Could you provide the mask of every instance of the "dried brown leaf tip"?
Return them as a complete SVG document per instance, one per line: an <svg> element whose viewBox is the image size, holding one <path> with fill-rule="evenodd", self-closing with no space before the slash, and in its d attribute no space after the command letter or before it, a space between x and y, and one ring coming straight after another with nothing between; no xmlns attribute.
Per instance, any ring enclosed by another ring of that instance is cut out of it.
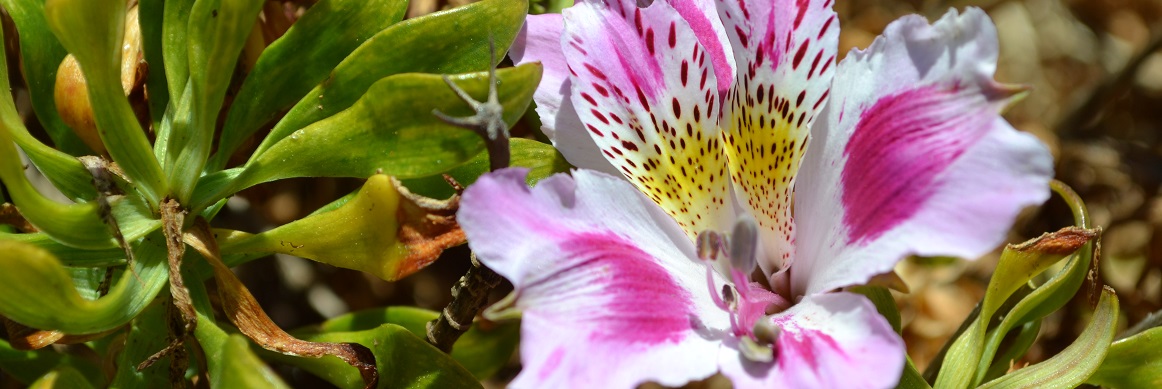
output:
<svg viewBox="0 0 1162 389"><path fill-rule="evenodd" d="M34 226L24 218L16 207L10 203L0 204L0 224L10 225L20 232L25 233L33 233L38 231L35 226Z"/></svg>
<svg viewBox="0 0 1162 389"><path fill-rule="evenodd" d="M1022 252L1033 252L1054 255L1068 255L1078 250L1083 245L1100 235L1100 229L1086 229L1074 226L1071 226L1052 233L1046 233L1039 237L1016 245L1009 245L1009 249Z"/></svg>
<svg viewBox="0 0 1162 389"><path fill-rule="evenodd" d="M466 236L457 223L455 216L459 206L460 195L456 194L445 200L432 199L412 193L393 177L392 183L400 195L401 199L397 213L397 217L400 227L397 234L398 241L407 247L409 253L401 261L397 270L397 278L403 278L427 266L436 260L444 250L466 243Z"/></svg>
<svg viewBox="0 0 1162 389"><path fill-rule="evenodd" d="M199 217L194 225L185 235L185 242L192 248L207 259L212 268L223 310L233 324L245 335L266 349L288 355L317 358L328 355L336 356L359 370L367 389L377 386L379 377L374 354L365 346L354 343L311 342L295 338L276 325L263 310L251 293L222 261L216 240L207 222Z"/></svg>

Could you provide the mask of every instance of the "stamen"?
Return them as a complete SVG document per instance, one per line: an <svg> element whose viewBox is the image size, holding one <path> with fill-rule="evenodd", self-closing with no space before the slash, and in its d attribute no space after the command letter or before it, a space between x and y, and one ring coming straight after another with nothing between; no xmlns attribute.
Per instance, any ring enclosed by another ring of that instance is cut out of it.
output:
<svg viewBox="0 0 1162 389"><path fill-rule="evenodd" d="M737 310L737 301L730 285L724 283L722 290L723 299L731 311Z"/></svg>
<svg viewBox="0 0 1162 389"><path fill-rule="evenodd" d="M716 261L723 245L722 242L722 237L719 233L712 231L702 231L697 236L695 241L697 254L700 259L712 262Z"/></svg>
<svg viewBox="0 0 1162 389"><path fill-rule="evenodd" d="M774 345L782 331L780 327L776 326L769 316L764 316L755 322L752 332L756 341L761 344L768 345Z"/></svg>
<svg viewBox="0 0 1162 389"><path fill-rule="evenodd" d="M750 215L745 215L736 222L731 235L730 255L731 266L735 269L748 273L754 269L757 265L758 237L758 228L757 223Z"/></svg>
<svg viewBox="0 0 1162 389"><path fill-rule="evenodd" d="M719 294L715 292L717 288L715 287L714 278L714 269L708 262L705 267L706 267L706 277L708 289L711 291L710 294L715 305L724 310L729 312L729 307L721 298Z"/></svg>

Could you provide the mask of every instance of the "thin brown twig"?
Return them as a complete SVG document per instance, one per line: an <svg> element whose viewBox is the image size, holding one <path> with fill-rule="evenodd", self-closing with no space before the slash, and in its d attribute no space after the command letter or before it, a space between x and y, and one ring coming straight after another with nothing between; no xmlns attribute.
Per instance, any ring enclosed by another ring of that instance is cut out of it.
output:
<svg viewBox="0 0 1162 389"><path fill-rule="evenodd" d="M502 282L503 278L479 262L474 253L471 258L471 267L467 272L451 290L453 301L442 310L438 318L428 323L426 329L427 341L446 353L450 353L455 343L471 326L473 320L486 306L491 291ZM510 163L509 130L503 119L503 106L498 102L496 86L496 55L494 41L490 38L489 42L492 58L489 69L489 93L485 102L477 102L448 78L443 78L453 91L476 111L476 115L465 118L450 117L438 111L432 113L447 123L472 130L482 137L486 143L490 161L490 170L494 171L508 167ZM454 180L449 182L455 188L460 187Z"/></svg>

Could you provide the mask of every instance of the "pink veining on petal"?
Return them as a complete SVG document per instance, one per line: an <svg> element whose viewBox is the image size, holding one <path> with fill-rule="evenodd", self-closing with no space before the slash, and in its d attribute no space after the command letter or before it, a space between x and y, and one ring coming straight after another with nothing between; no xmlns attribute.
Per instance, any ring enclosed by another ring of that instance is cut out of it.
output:
<svg viewBox="0 0 1162 389"><path fill-rule="evenodd" d="M916 214L939 185L933 185L943 172L972 145L985 135L995 114L986 114L984 100L955 85L916 88L883 97L863 112L851 138L843 151L847 158L841 177L843 187L842 200L845 212L843 221L848 230L848 242L857 244L871 241Z"/></svg>
<svg viewBox="0 0 1162 389"><path fill-rule="evenodd" d="M591 336L592 340L613 340L634 343L655 344L678 341L691 330L692 298L655 259L632 243L620 236L609 232L585 232L570 238L560 244L560 248L567 256L577 258L574 268L591 267L600 268L602 273L594 283L600 285L603 293L611 298L605 305L600 320L604 322L600 332L594 332ZM558 272L558 276L569 277L571 272L567 271Z"/></svg>
<svg viewBox="0 0 1162 389"><path fill-rule="evenodd" d="M540 368L538 372L539 377L543 380L550 376L560 365L567 351L563 348L555 348L548 358Z"/></svg>
<svg viewBox="0 0 1162 389"><path fill-rule="evenodd" d="M775 318L775 324L783 330L776 341L777 361L780 369L797 368L791 365L816 370L821 367L819 358L823 355L836 355L845 360L851 360L851 358L833 337L822 331L802 328L794 323L794 317Z"/></svg>
<svg viewBox="0 0 1162 389"><path fill-rule="evenodd" d="M732 55L719 39L718 33L714 28L714 23L718 23L716 19L713 23L708 15L695 4L694 0L670 0L669 3L690 26L698 38L698 41L710 56L716 78L718 82L718 91L720 98L724 99L732 87L731 83L734 79L733 70L728 56Z"/></svg>

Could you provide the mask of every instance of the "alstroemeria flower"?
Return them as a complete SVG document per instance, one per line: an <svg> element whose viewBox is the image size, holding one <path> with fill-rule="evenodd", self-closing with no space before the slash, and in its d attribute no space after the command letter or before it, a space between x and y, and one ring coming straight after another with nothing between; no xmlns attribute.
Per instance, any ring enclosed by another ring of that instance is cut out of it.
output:
<svg viewBox="0 0 1162 389"><path fill-rule="evenodd" d="M909 255L979 256L999 244L1019 209L1046 200L1052 167L1049 152L1030 135L1018 133L998 115L1014 91L992 81L997 52L995 29L983 11L951 12L932 25L917 15L896 21L866 51L854 51L834 66L838 23L829 1L659 0L642 9L632 1L580 1L561 16L532 16L511 55L519 62L543 61L546 72L536 98L546 132L566 157L577 166L621 175L624 179L585 170L553 177L528 190L519 171L509 170L483 177L465 193L458 218L480 260L515 284L508 306L523 312L521 353L525 368L512 385L519 387L630 387L649 381L675 386L722 371L739 387L887 387L896 384L904 361L903 342L865 297L837 290L867 281ZM772 291L748 278L757 263L771 279Z"/></svg>

